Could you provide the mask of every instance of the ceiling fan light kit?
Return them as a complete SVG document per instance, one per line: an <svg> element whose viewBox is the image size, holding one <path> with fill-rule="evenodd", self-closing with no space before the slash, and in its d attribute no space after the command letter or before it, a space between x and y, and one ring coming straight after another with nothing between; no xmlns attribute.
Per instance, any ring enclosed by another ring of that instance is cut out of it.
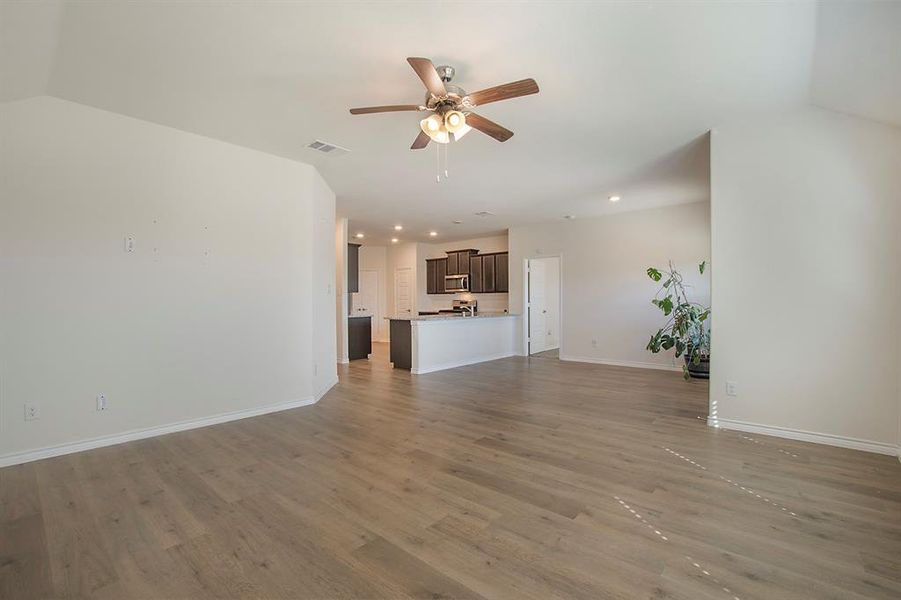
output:
<svg viewBox="0 0 901 600"><path fill-rule="evenodd" d="M444 125L448 132L455 133L462 129L465 125L465 115L461 112L456 110L452 110L445 113L444 120Z"/></svg>

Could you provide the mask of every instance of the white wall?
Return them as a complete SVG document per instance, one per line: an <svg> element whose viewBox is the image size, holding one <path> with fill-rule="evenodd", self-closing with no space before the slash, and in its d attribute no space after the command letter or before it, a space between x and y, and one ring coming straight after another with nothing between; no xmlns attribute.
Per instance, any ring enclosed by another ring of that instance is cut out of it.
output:
<svg viewBox="0 0 901 600"><path fill-rule="evenodd" d="M892 453L898 441L899 399L899 356L901 288L898 275L901 271L901 129L820 109L811 108L787 115L751 120L718 129L712 137L712 208L713 308L711 401L716 403L721 423L730 426L755 425L822 434L816 440ZM737 382L738 396L725 396L726 380Z"/></svg>
<svg viewBox="0 0 901 600"><path fill-rule="evenodd" d="M388 323L383 317L388 316L388 271L387 248L383 246L362 245L360 249L359 258L359 269L376 271L378 275L378 311L373 314L372 325L372 341L388 341ZM393 272L390 279L393 288Z"/></svg>
<svg viewBox="0 0 901 600"><path fill-rule="evenodd" d="M335 246L335 284L336 296L335 300L336 322L336 354L338 363L345 364L349 363L348 350L348 340L347 336L348 326L347 320L349 312L349 302L347 290L348 230L348 220L344 217L336 217L336 223L334 240Z"/></svg>
<svg viewBox="0 0 901 600"><path fill-rule="evenodd" d="M468 293L454 294L430 295L426 293L426 283L425 260L429 258L445 258L448 251L467 249L477 249L481 253L500 252L509 251L508 236L504 235L488 236L452 242L423 243L419 245L419 262L421 266L417 288L419 301L419 310L427 311L451 308L453 299L474 299L478 301L478 309L483 312L504 312L509 308L508 293L490 293L472 294Z"/></svg>
<svg viewBox="0 0 901 600"><path fill-rule="evenodd" d="M816 105L901 126L901 2L878 0L829 0L818 3L816 48L811 83L812 102Z"/></svg>
<svg viewBox="0 0 901 600"><path fill-rule="evenodd" d="M336 304L335 275L337 268L337 257L334 251L336 226L335 195L316 169L309 166L310 178L304 196L312 216L311 230L299 229L295 234L309 239L308 250L312 266L312 281L309 289L312 296L312 336L309 341L312 347L314 397L318 399L337 383L337 371L335 357L337 353L336 321L330 317Z"/></svg>
<svg viewBox="0 0 901 600"><path fill-rule="evenodd" d="M542 224L510 229L510 313L522 315L525 297L524 280L524 259L560 255L562 293L560 358L593 362L651 367L674 368L672 355L652 354L644 349L650 336L663 323L662 314L649 303L657 289L646 273L647 266L664 266L671 258L693 287L693 295L698 302L705 303L709 300L709 278L697 276L697 263L709 259L710 237L709 204L702 202L648 210L628 212L605 217ZM524 355L525 349L521 339L519 352Z"/></svg>
<svg viewBox="0 0 901 600"><path fill-rule="evenodd" d="M334 332L334 195L311 166L46 96L0 105L0 424L0 462L19 461L23 452L225 415L237 411L259 412L310 401L336 380ZM38 403L41 419L24 422L24 403ZM102 413L95 410L95 395L105 393L111 407ZM124 236L135 236L136 252L125 253Z"/></svg>

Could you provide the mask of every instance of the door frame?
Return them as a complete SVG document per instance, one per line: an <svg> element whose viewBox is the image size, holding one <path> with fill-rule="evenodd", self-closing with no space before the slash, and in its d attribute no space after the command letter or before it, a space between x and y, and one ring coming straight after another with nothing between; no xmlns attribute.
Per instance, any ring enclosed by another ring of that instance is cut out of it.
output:
<svg viewBox="0 0 901 600"><path fill-rule="evenodd" d="M522 340L522 346L525 356L531 356L530 349L530 309L530 281L529 264L531 260L556 258L558 262L558 347L561 352L560 356L562 360L562 349L564 345L564 301L563 284L564 278L563 253L547 254L539 254L530 255L523 259L522 267L523 277L523 293L522 304L524 311L521 330Z"/></svg>

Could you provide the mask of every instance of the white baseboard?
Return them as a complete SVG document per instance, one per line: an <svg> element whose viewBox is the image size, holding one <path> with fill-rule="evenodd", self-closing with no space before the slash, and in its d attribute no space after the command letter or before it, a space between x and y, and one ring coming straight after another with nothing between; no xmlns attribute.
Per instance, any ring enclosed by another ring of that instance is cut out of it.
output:
<svg viewBox="0 0 901 600"><path fill-rule="evenodd" d="M423 374L480 363L514 356L514 351L512 351L481 357L471 357L457 362L434 365L420 369L411 369L411 374Z"/></svg>
<svg viewBox="0 0 901 600"><path fill-rule="evenodd" d="M342 357L343 358L338 358L337 361L338 364L349 364L349 362L350 362L348 358L344 358Z"/></svg>
<svg viewBox="0 0 901 600"><path fill-rule="evenodd" d="M314 396L313 402L317 402L336 385L337 385L339 381L337 375L336 377L330 381L318 392Z"/></svg>
<svg viewBox="0 0 901 600"><path fill-rule="evenodd" d="M618 366L638 368L662 370L676 372L681 372L682 368L677 366L673 366L656 363L650 363L631 361L623 361L566 355L561 355L560 360L565 361L598 364L613 366Z"/></svg>
<svg viewBox="0 0 901 600"><path fill-rule="evenodd" d="M714 420L708 417L708 425L721 428L765 435L800 441L816 443L875 453L901 457L901 448L893 444L835 435L787 428L776 426L763 425L728 419L720 419Z"/></svg>
<svg viewBox="0 0 901 600"><path fill-rule="evenodd" d="M8 454L0 456L0 468L83 451L188 430L296 408L314 404L319 398L308 397L302 399L235 411L207 417L203 417L157 426L129 431L66 444ZM329 387L322 394L328 391Z"/></svg>

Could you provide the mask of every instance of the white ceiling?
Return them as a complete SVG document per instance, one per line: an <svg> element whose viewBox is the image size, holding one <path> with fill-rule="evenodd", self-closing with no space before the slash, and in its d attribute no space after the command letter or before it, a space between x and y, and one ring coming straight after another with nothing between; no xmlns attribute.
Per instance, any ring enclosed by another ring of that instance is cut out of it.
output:
<svg viewBox="0 0 901 600"><path fill-rule="evenodd" d="M432 228L445 240L471 237L525 223L704 200L709 196L706 132L718 123L754 112L786 109L808 102L817 8L813 2L607 2L603 3L373 2L148 2L65 3L60 17L55 3L3 5L0 33L4 34L0 100L45 93L315 164L338 195L339 211L350 218L352 231L365 230L367 242L386 242L395 223L403 223L402 241L427 239ZM417 112L351 116L348 107L423 101L424 89L404 58L421 55L457 67L456 83L471 91L526 77L536 78L541 94L480 107L479 113L515 131L515 137L502 144L475 131L450 148L450 179L437 185L435 144L424 151L408 150L419 129ZM304 147L316 138L351 148L351 154L326 157ZM614 192L624 198L616 205L605 201ZM483 209L496 214L482 219L472 214Z"/></svg>

